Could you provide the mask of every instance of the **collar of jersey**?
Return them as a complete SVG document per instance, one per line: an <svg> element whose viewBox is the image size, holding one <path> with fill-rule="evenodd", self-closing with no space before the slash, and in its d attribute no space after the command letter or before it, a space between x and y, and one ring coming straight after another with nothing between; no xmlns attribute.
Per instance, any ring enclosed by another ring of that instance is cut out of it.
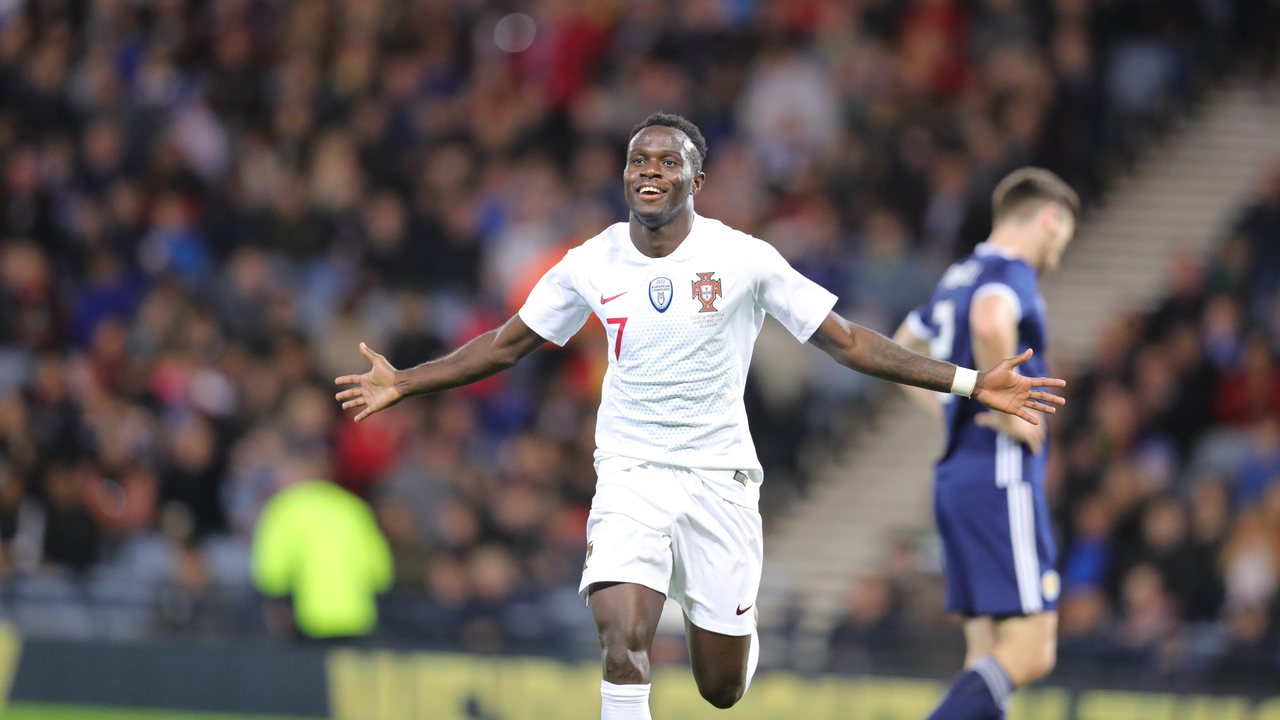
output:
<svg viewBox="0 0 1280 720"><path fill-rule="evenodd" d="M1005 250L987 242L981 242L975 248L974 255L995 255L1010 260L1019 260L1019 258Z"/></svg>
<svg viewBox="0 0 1280 720"><path fill-rule="evenodd" d="M696 213L687 236L671 254L661 258L650 257L641 252L630 239L628 223L620 223L622 241L628 247L633 259L645 264L663 261L674 261L682 259L693 251L689 248L699 233L699 229L706 224L706 218Z"/></svg>

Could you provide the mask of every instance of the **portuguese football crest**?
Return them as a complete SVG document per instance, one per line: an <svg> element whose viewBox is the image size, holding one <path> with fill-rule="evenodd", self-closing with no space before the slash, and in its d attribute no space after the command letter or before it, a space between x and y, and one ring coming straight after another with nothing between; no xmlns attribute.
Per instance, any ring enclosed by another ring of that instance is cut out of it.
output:
<svg viewBox="0 0 1280 720"><path fill-rule="evenodd" d="M712 312L717 312L718 308L714 307L715 297L723 297L721 280L713 279L714 271L704 273L696 273L699 279L692 282L692 297L700 301L702 305L699 313Z"/></svg>

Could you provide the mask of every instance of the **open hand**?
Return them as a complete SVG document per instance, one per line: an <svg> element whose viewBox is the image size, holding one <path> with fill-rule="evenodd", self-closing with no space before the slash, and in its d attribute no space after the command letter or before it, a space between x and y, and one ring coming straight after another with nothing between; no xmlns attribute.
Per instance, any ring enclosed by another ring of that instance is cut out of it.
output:
<svg viewBox="0 0 1280 720"><path fill-rule="evenodd" d="M1039 425L1039 420L1030 410L1053 415L1058 407L1065 404L1065 399L1054 394L1032 388L1065 387L1066 380L1043 377L1022 377L1015 369L1031 358L1033 351L1029 348L1020 355L1003 360L989 371L980 374L974 391L971 397L989 408L1018 417L1033 425Z"/></svg>
<svg viewBox="0 0 1280 720"><path fill-rule="evenodd" d="M334 380L337 386L352 386L335 394L335 399L342 403L343 410L354 409L361 409L354 419L357 423L375 413L399 403L403 396L396 386L396 370L385 357L369 348L362 341L359 346L360 351L372 364L372 368L364 374L340 376Z"/></svg>

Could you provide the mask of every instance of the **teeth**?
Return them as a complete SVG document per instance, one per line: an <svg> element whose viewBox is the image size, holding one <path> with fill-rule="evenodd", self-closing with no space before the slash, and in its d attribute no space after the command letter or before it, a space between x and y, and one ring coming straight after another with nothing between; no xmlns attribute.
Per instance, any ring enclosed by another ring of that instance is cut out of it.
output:
<svg viewBox="0 0 1280 720"><path fill-rule="evenodd" d="M643 186L638 190L642 194L660 194L661 190L653 186Z"/></svg>

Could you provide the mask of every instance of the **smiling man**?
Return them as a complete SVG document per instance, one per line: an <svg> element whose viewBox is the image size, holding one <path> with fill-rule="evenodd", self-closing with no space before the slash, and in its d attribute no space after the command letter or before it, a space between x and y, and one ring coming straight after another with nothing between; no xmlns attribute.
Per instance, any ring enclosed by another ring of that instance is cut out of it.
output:
<svg viewBox="0 0 1280 720"><path fill-rule="evenodd" d="M587 555L580 587L598 626L603 661L602 720L648 719L649 652L666 596L683 608L694 679L703 697L718 709L733 706L747 690L758 659L755 608L763 555L758 498L763 474L748 429L742 394L753 348L766 313L773 315L801 342L812 342L847 367L895 382L969 397L991 408L1036 422L1029 410L1052 413L1062 399L1035 387L1063 387L1062 380L1022 377L1014 371L1031 353L1004 360L985 374L930 359L831 312L837 298L793 269L771 245L695 213L693 201L705 182L706 143L697 127L683 117L657 112L633 129L622 179L630 216L570 252L538 282L515 317L442 358L402 371L362 344L360 350L373 364L368 373L339 377L337 398L359 421L412 395L436 392L476 381L507 368L548 341L564 345L594 313L606 329L608 361L597 425L597 487L587 525Z"/></svg>

